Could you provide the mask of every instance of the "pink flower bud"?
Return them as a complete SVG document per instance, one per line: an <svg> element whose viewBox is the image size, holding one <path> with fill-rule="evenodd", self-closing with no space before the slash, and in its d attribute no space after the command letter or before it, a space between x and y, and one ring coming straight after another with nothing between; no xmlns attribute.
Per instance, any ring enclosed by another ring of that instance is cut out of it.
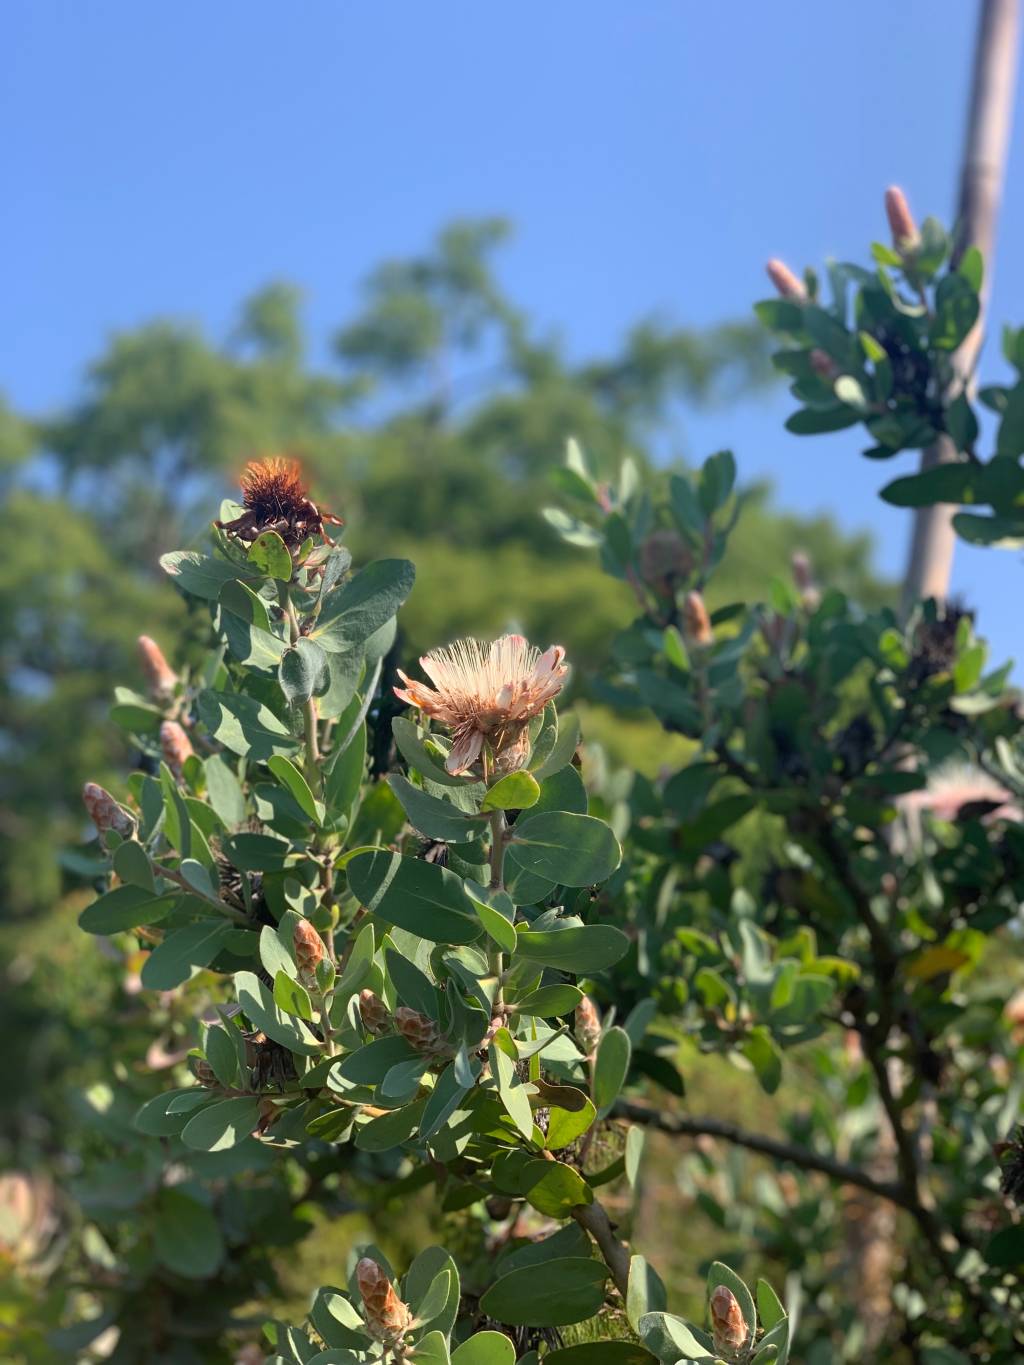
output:
<svg viewBox="0 0 1024 1365"><path fill-rule="evenodd" d="M143 635L138 638L138 649L142 667L150 693L155 700L164 703L171 701L178 681L177 676L170 667L158 644L150 637Z"/></svg>
<svg viewBox="0 0 1024 1365"><path fill-rule="evenodd" d="M790 269L784 262L777 258L773 258L768 261L766 268L767 274L781 297L792 299L799 302L807 301L807 291L805 285Z"/></svg>
<svg viewBox="0 0 1024 1365"><path fill-rule="evenodd" d="M896 186L890 186L885 193L885 208L894 244L898 248L902 249L915 246L919 239L918 229L902 189Z"/></svg>
<svg viewBox="0 0 1024 1365"><path fill-rule="evenodd" d="M102 833L112 830L127 839L134 837L136 826L135 818L123 807L119 804L109 792L97 784L89 782L84 785L82 795L85 807L97 830Z"/></svg>
<svg viewBox="0 0 1024 1365"><path fill-rule="evenodd" d="M193 753L193 747L183 727L176 721L164 721L160 727L160 741L163 758L175 779L179 784L183 779L184 763Z"/></svg>
<svg viewBox="0 0 1024 1365"><path fill-rule="evenodd" d="M725 1285L718 1285L711 1295L710 1306L715 1351L731 1360L746 1346L749 1333L739 1304L733 1293Z"/></svg>
<svg viewBox="0 0 1024 1365"><path fill-rule="evenodd" d="M364 1304L366 1326L371 1336L379 1343L393 1345L409 1327L412 1319L409 1308L401 1301L383 1268L371 1258L363 1257L358 1263L356 1269L356 1280Z"/></svg>
<svg viewBox="0 0 1024 1365"><path fill-rule="evenodd" d="M683 605L683 622L685 631L692 642L700 646L710 645L713 640L711 622L702 595L694 590L686 594Z"/></svg>
<svg viewBox="0 0 1024 1365"><path fill-rule="evenodd" d="M322 938L308 920L302 919L296 923L293 934L293 947L300 978L304 984L315 983L317 967L324 958L324 946Z"/></svg>

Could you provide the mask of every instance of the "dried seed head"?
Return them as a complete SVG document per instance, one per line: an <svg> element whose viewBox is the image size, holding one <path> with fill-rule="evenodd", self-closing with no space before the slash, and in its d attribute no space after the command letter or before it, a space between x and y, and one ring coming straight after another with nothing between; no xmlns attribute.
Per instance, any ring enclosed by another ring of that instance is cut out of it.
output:
<svg viewBox="0 0 1024 1365"><path fill-rule="evenodd" d="M363 1257L358 1263L356 1269L356 1280L364 1304L366 1326L371 1336L381 1344L392 1345L408 1330L412 1320L411 1312L398 1296L384 1269L370 1257Z"/></svg>
<svg viewBox="0 0 1024 1365"><path fill-rule="evenodd" d="M896 186L890 186L885 193L885 209L893 239L894 246L902 250L914 247L919 242L919 232L903 190Z"/></svg>
<svg viewBox="0 0 1024 1365"><path fill-rule="evenodd" d="M231 522L215 522L228 534L249 545L264 531L274 530L294 554L309 536L324 535L324 523L341 524L340 518L321 510L310 498L300 467L295 460L278 457L248 463L240 478L244 513Z"/></svg>
<svg viewBox="0 0 1024 1365"><path fill-rule="evenodd" d="M166 721L161 724L159 733L162 755L175 780L180 783L183 779L185 762L193 753L193 747L183 727L176 721Z"/></svg>
<svg viewBox="0 0 1024 1365"><path fill-rule="evenodd" d="M597 1009L590 997L585 995L575 1009L575 1036L585 1054L589 1056L594 1054L601 1038L601 1024Z"/></svg>
<svg viewBox="0 0 1024 1365"><path fill-rule="evenodd" d="M790 269L784 262L777 258L772 258L767 263L766 270L769 277L780 296L798 301L807 301L807 291L805 285Z"/></svg>
<svg viewBox="0 0 1024 1365"><path fill-rule="evenodd" d="M176 673L172 670L158 644L150 637L143 635L138 638L138 649L141 663L149 691L155 700L165 704L173 698L178 679Z"/></svg>
<svg viewBox="0 0 1024 1365"><path fill-rule="evenodd" d="M300 977L306 985L316 982L316 970L323 959L325 952L322 938L308 920L302 919L296 923L293 934L293 949Z"/></svg>
<svg viewBox="0 0 1024 1365"><path fill-rule="evenodd" d="M373 991L369 989L363 989L359 996L359 1010L364 1026L368 1032L378 1036L389 1031L392 1023L392 1018L385 1002Z"/></svg>
<svg viewBox="0 0 1024 1365"><path fill-rule="evenodd" d="M98 784L88 782L83 785L83 802L89 815L100 834L112 830L126 839L133 838L136 827L136 821L129 811L119 804L111 794Z"/></svg>
<svg viewBox="0 0 1024 1365"><path fill-rule="evenodd" d="M562 690L568 671L563 647L553 645L543 654L519 635L507 635L489 644L468 638L423 656L419 662L434 686L411 680L399 670L405 688L394 688L397 697L418 708L451 730L454 741L445 766L453 775L465 772L478 760L485 745L494 756L496 772L510 772L524 765L529 755L528 723Z"/></svg>
<svg viewBox="0 0 1024 1365"><path fill-rule="evenodd" d="M692 591L686 594L683 605L683 621L685 632L692 642L701 646L711 645L713 638L711 623L702 595L697 591Z"/></svg>
<svg viewBox="0 0 1024 1365"><path fill-rule="evenodd" d="M749 1333L739 1304L733 1293L725 1285L717 1285L711 1296L710 1305L714 1345L716 1351L731 1361L740 1353L746 1345Z"/></svg>

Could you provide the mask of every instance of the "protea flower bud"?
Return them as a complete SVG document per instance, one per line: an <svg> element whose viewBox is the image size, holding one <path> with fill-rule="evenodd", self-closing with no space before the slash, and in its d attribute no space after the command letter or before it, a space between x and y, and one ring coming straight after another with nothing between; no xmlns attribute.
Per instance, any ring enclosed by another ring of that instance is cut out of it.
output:
<svg viewBox="0 0 1024 1365"><path fill-rule="evenodd" d="M163 758L176 781L180 783L183 779L185 762L193 753L193 747L183 727L176 721L164 721L160 728L160 741Z"/></svg>
<svg viewBox="0 0 1024 1365"><path fill-rule="evenodd" d="M683 605L683 621L685 632L693 643L702 646L710 645L713 640L711 622L702 595L694 590L686 594Z"/></svg>
<svg viewBox="0 0 1024 1365"><path fill-rule="evenodd" d="M575 1010L575 1037L586 1055L591 1056L595 1053L601 1037L601 1024L596 1007L589 996L584 995Z"/></svg>
<svg viewBox="0 0 1024 1365"><path fill-rule="evenodd" d="M749 1333L739 1304L734 1294L725 1285L717 1285L712 1294L710 1302L714 1349L728 1360L734 1360L747 1344Z"/></svg>
<svg viewBox="0 0 1024 1365"><path fill-rule="evenodd" d="M893 240L894 246L901 250L914 247L919 239L918 229L903 191L898 186L890 186L885 193L885 208Z"/></svg>
<svg viewBox="0 0 1024 1365"><path fill-rule="evenodd" d="M790 269L784 262L777 258L772 258L767 262L766 271L770 279L780 296L800 302L807 301L807 291L805 285Z"/></svg>
<svg viewBox="0 0 1024 1365"><path fill-rule="evenodd" d="M149 691L155 700L165 703L172 699L178 681L177 676L171 668L158 644L150 637L143 635L138 638L138 650Z"/></svg>
<svg viewBox="0 0 1024 1365"><path fill-rule="evenodd" d="M308 987L316 984L317 968L323 959L325 954L323 939L307 919L301 919L296 923L293 934L293 948L300 979L304 985Z"/></svg>
<svg viewBox="0 0 1024 1365"><path fill-rule="evenodd" d="M197 1082L202 1086L208 1088L215 1088L220 1085L212 1068L206 1058L194 1057L189 1057L189 1067Z"/></svg>
<svg viewBox="0 0 1024 1365"><path fill-rule="evenodd" d="M384 1001L373 990L365 989L360 992L359 1001L359 1010L364 1026L368 1032L378 1036L388 1032L391 1026L392 1018Z"/></svg>
<svg viewBox="0 0 1024 1365"><path fill-rule="evenodd" d="M671 582L688 574L693 566L693 555L677 532L668 528L657 528L640 545L640 562L642 576L646 582L665 592L671 591Z"/></svg>
<svg viewBox="0 0 1024 1365"><path fill-rule="evenodd" d="M100 834L112 830L127 840L135 835L136 824L135 818L105 789L96 783L86 782L83 787L83 802L89 815Z"/></svg>
<svg viewBox="0 0 1024 1365"><path fill-rule="evenodd" d="M427 1016L407 1006L399 1006L394 1012L394 1022L397 1030L417 1051L430 1056L440 1056L449 1051L437 1024Z"/></svg>
<svg viewBox="0 0 1024 1365"><path fill-rule="evenodd" d="M366 1326L371 1336L377 1341L386 1345L393 1345L411 1325L412 1317L409 1307L401 1301L383 1268L371 1258L363 1257L358 1263L356 1269L356 1280L364 1304Z"/></svg>

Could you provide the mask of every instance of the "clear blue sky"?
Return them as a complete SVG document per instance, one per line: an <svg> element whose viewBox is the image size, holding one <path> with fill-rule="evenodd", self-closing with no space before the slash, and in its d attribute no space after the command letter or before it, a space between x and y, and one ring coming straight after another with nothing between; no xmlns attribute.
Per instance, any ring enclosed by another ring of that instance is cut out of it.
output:
<svg viewBox="0 0 1024 1365"><path fill-rule="evenodd" d="M832 255L857 258L884 229L880 194L892 180L905 185L916 211L949 218L962 135L976 8L972 0L642 0L564 0L497 5L470 0L365 4L310 0L296 6L259 0L141 4L134 0L9 0L0 11L0 161L5 189L0 387L19 408L37 412L72 399L105 334L162 313L186 316L222 332L244 294L273 277L290 277L308 289L310 324L322 340L353 306L357 281L379 257L417 249L452 215L501 212L519 225L502 267L511 292L582 355L610 347L628 324L652 311L695 324L742 314L766 292L762 262L776 253L798 266ZM790 400L778 396L698 418L689 425L689 455L732 444L745 475L773 478L781 504L805 511L830 508L848 527L873 527L883 568L898 571L908 530L905 514L881 507L873 493L911 459L879 465L861 460L849 433L804 442L780 430ZM958 548L956 585L975 602L999 656L1020 652L1017 604L1024 582L1019 556ZM1024 129L1018 116L1001 227L994 323L1024 320ZM1004 372L997 345L988 345L989 373Z"/></svg>

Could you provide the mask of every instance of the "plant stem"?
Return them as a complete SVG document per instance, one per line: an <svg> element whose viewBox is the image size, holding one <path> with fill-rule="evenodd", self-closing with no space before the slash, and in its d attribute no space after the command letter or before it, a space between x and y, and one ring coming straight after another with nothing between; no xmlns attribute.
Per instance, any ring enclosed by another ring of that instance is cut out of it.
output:
<svg viewBox="0 0 1024 1365"><path fill-rule="evenodd" d="M502 890L504 857L507 840L507 828L504 812L499 809L490 813L491 841L490 860L490 890ZM503 990L504 954L500 946L492 942L488 950L489 973L497 978L497 987L492 1012L503 1005Z"/></svg>
<svg viewBox="0 0 1024 1365"><path fill-rule="evenodd" d="M179 871L165 867L154 859L150 857L150 863L155 874L175 883L185 891L217 909L222 915L242 925L248 925L249 921L246 915L217 897L206 894L191 884Z"/></svg>
<svg viewBox="0 0 1024 1365"><path fill-rule="evenodd" d="M572 1215L576 1222L594 1238L602 1257L612 1274L613 1279L624 1302L627 1298L630 1263L631 1258L628 1247L616 1236L609 1216L603 1205L596 1200L590 1205L579 1205L573 1208Z"/></svg>

